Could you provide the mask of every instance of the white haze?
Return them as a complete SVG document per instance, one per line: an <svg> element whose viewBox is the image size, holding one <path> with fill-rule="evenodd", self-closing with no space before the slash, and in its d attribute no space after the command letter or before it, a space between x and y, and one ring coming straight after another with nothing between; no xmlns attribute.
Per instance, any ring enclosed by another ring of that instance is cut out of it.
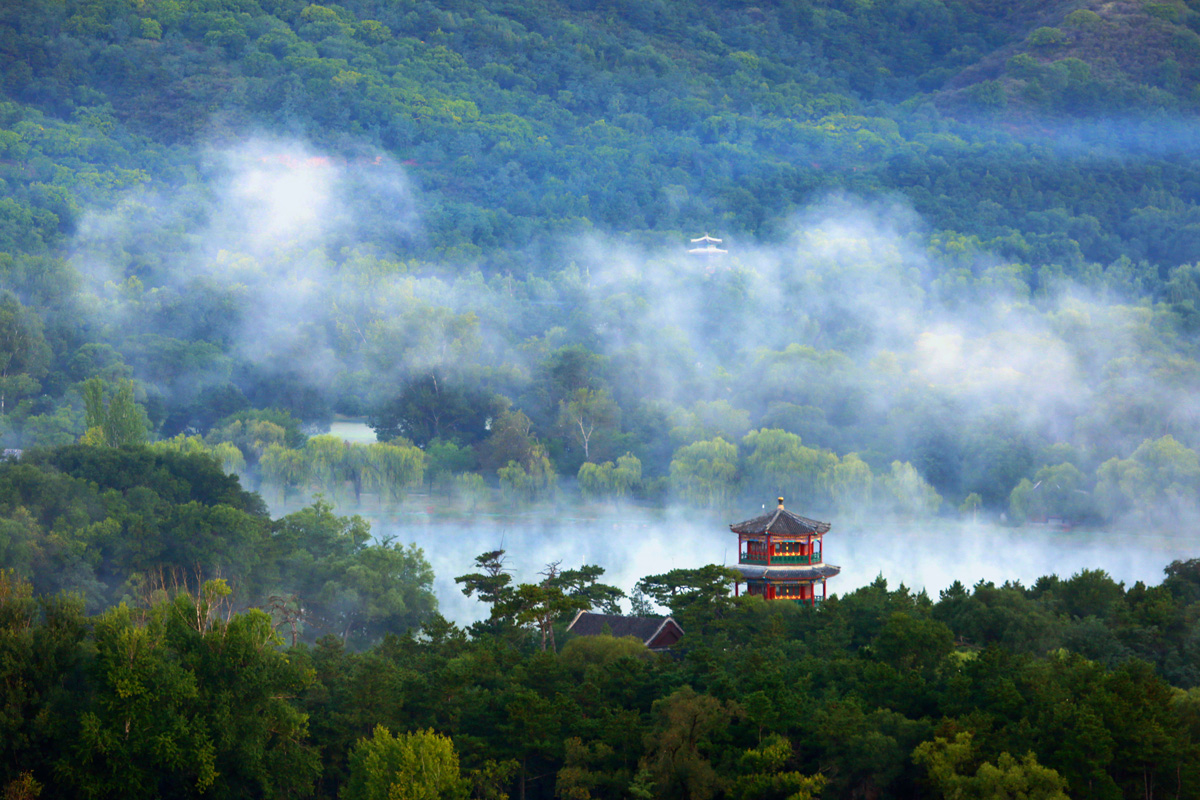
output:
<svg viewBox="0 0 1200 800"><path fill-rule="evenodd" d="M906 524L881 521L843 524L836 523L825 538L825 560L842 568L842 573L828 581L829 594L846 594L883 576L893 590L903 584L914 591L926 590L933 600L956 579L969 587L980 580L1001 584L1009 580L1029 586L1039 577L1055 573L1064 579L1085 569L1101 569L1128 587L1138 580L1152 586L1161 582L1166 564L1195 556L1194 535L1169 535L1131 532L1063 531L1040 525L1017 529L986 523L935 521ZM453 577L477 571L472 559L487 550L506 549L506 564L516 582L536 582L547 563L560 562L562 569L597 563L607 571L602 580L629 592L640 578L674 569L737 563L737 540L727 527L735 519L675 509L660 513L631 508L609 516L538 515L469 522L416 517L374 522L375 534L422 546L435 572L434 588L442 614L462 625L487 617L487 605L463 595Z"/></svg>
<svg viewBox="0 0 1200 800"><path fill-rule="evenodd" d="M114 271L112 251L155 240L158 227L184 227L192 244L183 252L158 252L171 277L162 288L184 293L195 280L212 281L242 299L246 310L232 352L255 363L287 362L322 386L353 366L333 329L405 322L417 304L478 314L481 342L471 353L451 352L447 341L395 342L398 364L384 370L384 380L419 361L422 366L450 358L528 377L540 356L526 341L543 316L570 315L606 355L638 355L637 370L654 374L654 400L680 404L733 397L732 386L747 374L761 350L797 344L846 354L848 381L861 387L872 413L886 418L911 389L954 400L960 416L951 423L970 427L1000 410L1048 439L1082 442L1096 460L1129 454L1143 438L1171 433L1195 447L1199 420L1194 378L1167 384L1159 378L1172 356L1148 348L1141 329L1153 320L1149 307L1119 306L1096 290L1062 283L1033 302L1000 280L955 303L930 296L929 277L935 273L925 223L902 202L830 197L794 217L786 240L769 246L727 237L728 258L707 263L685 255L686 235L648 248L594 235L575 246L575 263L542 265L536 272L579 288L579 296L528 287L520 305L500 278L484 278L473 265L440 264L428 275L405 275L352 284L331 262L365 241L397 261L422 233L421 198L401 166L379 153L341 160L297 142L260 137L233 148L214 148L201 161L207 196L137 195L115 209L90 216L82 227L76 261L98 297L111 298L125 276ZM948 524L842 523L835 519L827 557L844 568L830 590L844 593L883 575L889 582L936 592L955 580L1031 581L1041 575L1101 567L1120 580L1157 582L1169 560L1190 556L1192 522L1160 536ZM673 508L659 515L637 510L603 522L566 516L516 518L502 523L434 523L418 519L378 524L375 533L421 544L434 567L443 611L460 622L480 617L481 606L461 596L452 578L470 571L475 554L503 546L519 579L531 580L548 561L606 567L607 580L628 590L642 575L737 559L725 519ZM1121 403L1136 398L1173 411L1151 429L1125 427ZM1001 275L1005 264L991 253L966 255L962 268L972 276ZM728 278L736 314L704 307L713 281ZM115 328L134 321L110 298L106 313ZM1096 417L1082 430L1075 421L1089 413Z"/></svg>
<svg viewBox="0 0 1200 800"><path fill-rule="evenodd" d="M245 313L235 341L235 354L256 365L284 361L316 384L330 380L340 359L334 345L320 329L334 287L342 281L324 251L342 241L350 245L366 237L360 226L371 224L370 238L402 244L421 237L421 220L414 191L402 167L389 156L372 150L351 158L323 153L302 142L262 136L251 138L235 146L210 147L199 154L205 196L177 196L165 190L135 193L112 211L89 214L80 228L74 261L94 291L104 296L126 278L108 254L143 246L143 241L157 239L157 229L186 229L189 246L182 252L161 253L171 272L160 288L185 295L194 286L210 282L240 300ZM136 322L117 313L108 321L118 327Z"/></svg>
<svg viewBox="0 0 1200 800"><path fill-rule="evenodd" d="M1191 383L1183 390L1168 388L1155 376L1170 358L1146 348L1135 325L1144 311L1114 306L1091 290L1063 282L1035 303L1001 285L954 309L941 304L921 287L934 270L923 243L929 232L908 206L892 202L865 201L839 196L813 206L793 220L791 234L783 245L729 242L730 256L719 262L699 262L671 243L655 251L618 247L595 237L579 250L578 260L587 265L597 307L611 303L613 294L631 291L645 300L643 318L630 320L629 326L600 332L613 351L632 340L678 335L701 361L716 330L700 311L701 298L695 287L709 272L730 269L744 282L750 313L732 313L718 321L718 327L739 331L742 356L749 361L762 348L780 350L793 343L845 352L857 361L861 381L882 414L892 405L897 384L908 381L955 400L966 412L962 424L991 411L1014 412L1027 427L1055 439L1079 438L1083 432L1071 430L1071 422L1093 406L1098 381L1114 377L1099 368L1086 375L1085 365L1121 363L1121 389L1176 411L1168 432L1194 443L1199 419ZM1005 264L987 253L978 253L968 267L976 274ZM1107 457L1129 447L1130 441L1087 441ZM883 354L898 373L892 377L869 363ZM677 368L669 359L658 365L667 375ZM745 364L724 364L732 372Z"/></svg>

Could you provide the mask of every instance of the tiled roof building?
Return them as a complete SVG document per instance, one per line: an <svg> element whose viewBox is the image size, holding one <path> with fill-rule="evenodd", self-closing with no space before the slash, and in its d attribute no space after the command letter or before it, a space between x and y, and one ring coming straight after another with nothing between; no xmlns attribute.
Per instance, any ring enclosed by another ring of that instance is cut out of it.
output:
<svg viewBox="0 0 1200 800"><path fill-rule="evenodd" d="M683 635L683 629L670 617L640 617L604 614L580 611L568 626L567 631L577 635L590 636L607 634L618 638L632 636L639 639L651 650L665 650L677 642Z"/></svg>

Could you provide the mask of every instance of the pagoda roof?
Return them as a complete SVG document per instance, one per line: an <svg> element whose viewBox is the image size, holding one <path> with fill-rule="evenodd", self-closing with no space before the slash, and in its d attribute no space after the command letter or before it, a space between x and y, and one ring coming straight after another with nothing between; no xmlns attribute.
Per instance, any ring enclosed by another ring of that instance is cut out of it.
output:
<svg viewBox="0 0 1200 800"><path fill-rule="evenodd" d="M736 570L746 579L786 580L813 580L830 578L840 573L842 567L823 563L816 565L761 565L739 564L731 565Z"/></svg>
<svg viewBox="0 0 1200 800"><path fill-rule="evenodd" d="M729 525L732 531L741 534L763 534L767 533L800 536L821 535L829 530L830 523L813 520L785 510L781 504L778 508L760 516L741 522Z"/></svg>

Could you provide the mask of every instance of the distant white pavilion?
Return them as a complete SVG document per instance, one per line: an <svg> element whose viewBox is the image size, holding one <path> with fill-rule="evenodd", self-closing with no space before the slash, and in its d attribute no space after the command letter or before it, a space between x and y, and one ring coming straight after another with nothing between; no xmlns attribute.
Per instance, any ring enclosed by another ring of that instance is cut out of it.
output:
<svg viewBox="0 0 1200 800"><path fill-rule="evenodd" d="M723 243L722 239L711 237L706 232L702 237L691 239L691 243L702 245L690 249L686 252L693 255L710 256L726 254L728 250L717 247L716 245Z"/></svg>

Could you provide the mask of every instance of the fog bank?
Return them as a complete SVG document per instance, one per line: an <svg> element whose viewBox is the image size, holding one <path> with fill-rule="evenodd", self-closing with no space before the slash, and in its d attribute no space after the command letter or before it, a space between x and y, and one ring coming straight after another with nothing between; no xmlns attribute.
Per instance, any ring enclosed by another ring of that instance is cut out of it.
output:
<svg viewBox="0 0 1200 800"><path fill-rule="evenodd" d="M1040 576L1054 574L1066 578L1085 569L1101 569L1128 586L1139 580L1149 585L1159 584L1168 563L1197 556L1192 531L1064 531L1044 526L1006 527L987 522L933 521L905 524L887 521L838 524L836 520L824 541L827 562L841 566L842 573L828 582L829 594L843 594L871 583L881 574L893 589L902 583L915 591L925 589L935 601L939 592L957 580L969 587L979 581L1033 583ZM736 564L738 539L727 529L732 520L699 513L659 512L631 509L613 516L592 518L545 514L460 520L414 515L372 522L375 535L422 547L435 572L434 590L444 616L462 625L488 616L487 605L463 596L453 577L474 571L473 557L488 550L504 549L515 582L534 582L546 564L559 560L565 569L593 563L607 570L602 580L630 592L639 578L677 568L693 568L712 563Z"/></svg>

